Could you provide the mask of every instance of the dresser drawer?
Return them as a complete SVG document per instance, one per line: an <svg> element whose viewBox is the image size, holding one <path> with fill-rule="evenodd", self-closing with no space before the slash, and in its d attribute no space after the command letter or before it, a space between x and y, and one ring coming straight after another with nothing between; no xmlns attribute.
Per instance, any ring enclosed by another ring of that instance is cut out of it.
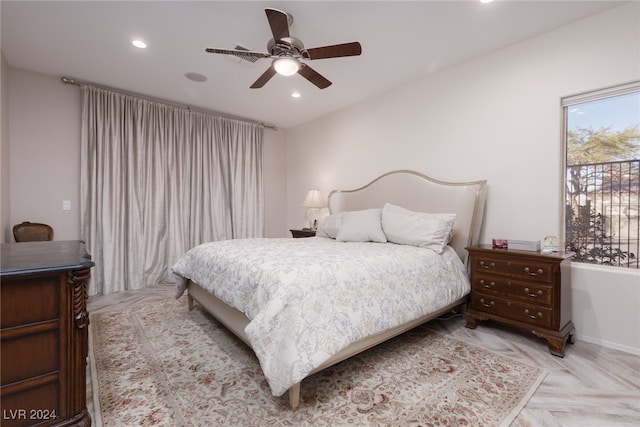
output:
<svg viewBox="0 0 640 427"><path fill-rule="evenodd" d="M472 287L473 291L497 296L501 296L510 299L517 299L526 302L551 306L553 302L553 286L542 283L513 280L503 276L477 273L473 275Z"/></svg>
<svg viewBox="0 0 640 427"><path fill-rule="evenodd" d="M553 273L554 263L537 260L512 259L505 257L493 257L482 254L474 257L472 268L476 273L486 273L497 274L527 280L531 280L548 283L553 283Z"/></svg>
<svg viewBox="0 0 640 427"><path fill-rule="evenodd" d="M32 278L12 278L2 279L2 297L0 301L0 327L4 329L26 324L57 319L60 315L60 275L39 275Z"/></svg>
<svg viewBox="0 0 640 427"><path fill-rule="evenodd" d="M538 305L516 302L485 294L475 293L472 298L471 303L471 308L478 311L493 314L522 322L540 327L549 328L553 326L553 311L551 308Z"/></svg>
<svg viewBox="0 0 640 427"><path fill-rule="evenodd" d="M60 415L62 412L60 406L60 390L57 382L48 382L48 378L43 378L32 388L19 390L2 397L2 421L1 425L4 427L22 427L38 425L39 426L61 425L70 426L70 424L61 422ZM80 426L84 424L73 424L73 426Z"/></svg>
<svg viewBox="0 0 640 427"><path fill-rule="evenodd" d="M50 330L42 333L37 333L11 339L3 339L2 344L2 357L0 363L2 369L0 375L2 384L5 385L59 371L60 367L59 354L59 344L60 338L57 330Z"/></svg>

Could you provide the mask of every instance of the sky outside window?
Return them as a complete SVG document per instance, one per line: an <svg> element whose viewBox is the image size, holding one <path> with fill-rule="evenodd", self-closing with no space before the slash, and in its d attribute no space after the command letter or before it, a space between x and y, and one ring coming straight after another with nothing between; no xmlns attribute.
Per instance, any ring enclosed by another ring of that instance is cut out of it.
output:
<svg viewBox="0 0 640 427"><path fill-rule="evenodd" d="M605 127L610 127L610 131L615 132L619 132L631 127L640 125L640 91L613 97L572 105L568 107L568 129L573 130L584 128L590 128L596 130Z"/></svg>

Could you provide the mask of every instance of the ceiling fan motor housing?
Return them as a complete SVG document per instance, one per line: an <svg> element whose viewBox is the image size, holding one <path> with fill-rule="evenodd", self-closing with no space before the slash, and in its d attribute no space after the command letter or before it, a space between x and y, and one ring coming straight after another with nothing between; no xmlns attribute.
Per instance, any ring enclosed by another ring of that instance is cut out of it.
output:
<svg viewBox="0 0 640 427"><path fill-rule="evenodd" d="M298 58L303 56L304 46L301 40L293 37L287 37L276 41L273 39L270 40L267 45L267 50L274 56L289 56L298 57Z"/></svg>

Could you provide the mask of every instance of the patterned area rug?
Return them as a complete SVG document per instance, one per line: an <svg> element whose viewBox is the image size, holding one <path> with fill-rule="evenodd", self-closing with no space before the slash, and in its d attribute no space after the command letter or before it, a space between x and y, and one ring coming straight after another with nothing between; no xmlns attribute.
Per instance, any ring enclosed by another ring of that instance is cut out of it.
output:
<svg viewBox="0 0 640 427"><path fill-rule="evenodd" d="M440 334L422 326L313 376L302 382L300 407L295 411L290 410L286 396L272 397L257 360L251 350L199 307L189 313L185 296L177 300L148 302L125 310L99 313L91 316L90 351L95 412L94 425L101 426L348 426L493 426L508 425L517 415L545 376L544 371Z"/></svg>

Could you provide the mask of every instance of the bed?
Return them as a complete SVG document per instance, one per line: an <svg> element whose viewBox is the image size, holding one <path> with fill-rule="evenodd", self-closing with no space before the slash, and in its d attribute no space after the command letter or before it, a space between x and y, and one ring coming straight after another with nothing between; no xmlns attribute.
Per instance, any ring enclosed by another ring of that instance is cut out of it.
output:
<svg viewBox="0 0 640 427"><path fill-rule="evenodd" d="M387 173L354 190L333 190L328 197L329 215L321 221L316 238L242 239L207 243L191 249L173 266L173 271L183 279L178 288L178 296L187 290L189 310L197 302L255 351L274 396L287 394L291 408L298 408L302 380L307 377L428 321L463 306L470 288L467 273L467 246L477 243L482 223L486 196L486 181L443 182L414 171L400 170ZM424 238L415 226L436 223L435 232Z"/></svg>

